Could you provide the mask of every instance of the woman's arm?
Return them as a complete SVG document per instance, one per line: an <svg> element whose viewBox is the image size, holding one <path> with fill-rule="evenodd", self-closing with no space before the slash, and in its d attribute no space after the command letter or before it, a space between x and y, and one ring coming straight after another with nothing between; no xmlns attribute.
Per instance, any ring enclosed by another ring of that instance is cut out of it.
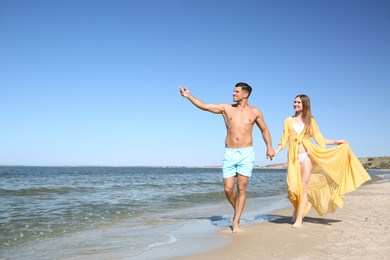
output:
<svg viewBox="0 0 390 260"><path fill-rule="evenodd" d="M275 156L283 149L281 145L280 144L275 152L274 156Z"/></svg>
<svg viewBox="0 0 390 260"><path fill-rule="evenodd" d="M347 143L347 141L343 140L327 140L326 145L339 145L345 143Z"/></svg>
<svg viewBox="0 0 390 260"><path fill-rule="evenodd" d="M290 117L284 120L283 132L281 140L278 144L279 144L280 147L281 145L281 149L286 149L287 143L289 140L289 124L291 124L291 122L292 118Z"/></svg>
<svg viewBox="0 0 390 260"><path fill-rule="evenodd" d="M328 143L328 140L324 138L319 130L316 120L313 118L312 117L311 126L311 135L316 142L321 148L325 148Z"/></svg>

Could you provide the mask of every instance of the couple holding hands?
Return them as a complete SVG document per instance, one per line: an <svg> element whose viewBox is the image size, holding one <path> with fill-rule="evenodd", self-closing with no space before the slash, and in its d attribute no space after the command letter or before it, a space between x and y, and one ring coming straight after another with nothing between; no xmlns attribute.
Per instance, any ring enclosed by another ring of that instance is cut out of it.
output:
<svg viewBox="0 0 390 260"><path fill-rule="evenodd" d="M223 158L223 175L225 195L234 209L232 228L233 233L241 232L239 223L246 201L246 188L248 180L251 175L255 159L253 147L252 131L255 124L259 127L267 147L266 157L271 159L278 154L281 149L286 149L289 142L287 176L288 198L294 206L293 221L293 227L301 227L303 219L313 205L319 215L334 212L337 207L343 208L343 196L354 190L369 179L370 177L350 148L346 140L328 140L323 137L319 130L316 122L311 113L309 96L303 95L297 95L294 101L295 116L285 118L283 134L276 152L272 147L271 137L260 110L248 104L248 99L253 89L247 84L241 82L236 84L233 96L234 104L223 103L219 104L207 104L191 95L188 89L179 87L182 96L189 99L197 108L217 114L222 114L227 128L227 135L225 141L225 150ZM326 150L326 145L339 145ZM237 194L233 191L237 178ZM316 142L318 146L310 141L311 136Z"/></svg>

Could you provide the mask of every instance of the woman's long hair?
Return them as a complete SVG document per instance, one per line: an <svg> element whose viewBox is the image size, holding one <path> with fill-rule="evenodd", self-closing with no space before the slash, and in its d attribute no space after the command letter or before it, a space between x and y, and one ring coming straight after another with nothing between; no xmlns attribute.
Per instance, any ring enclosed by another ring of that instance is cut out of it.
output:
<svg viewBox="0 0 390 260"><path fill-rule="evenodd" d="M305 125L303 131L302 130L303 135L310 135L311 124L312 112L311 114L310 100L308 96L303 94L299 95L297 95L296 98L300 98L302 102L303 107L302 116L303 121Z"/></svg>

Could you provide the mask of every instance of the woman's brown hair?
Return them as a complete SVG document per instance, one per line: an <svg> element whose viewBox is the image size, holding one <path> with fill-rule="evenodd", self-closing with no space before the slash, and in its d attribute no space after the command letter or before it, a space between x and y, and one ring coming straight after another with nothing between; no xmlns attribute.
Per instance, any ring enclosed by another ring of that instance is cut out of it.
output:
<svg viewBox="0 0 390 260"><path fill-rule="evenodd" d="M300 97L302 104L303 108L302 115L302 119L305 125L302 133L304 134L302 135L310 135L311 121L312 116L310 104L310 100L308 96L303 94L299 95L297 95L296 98Z"/></svg>

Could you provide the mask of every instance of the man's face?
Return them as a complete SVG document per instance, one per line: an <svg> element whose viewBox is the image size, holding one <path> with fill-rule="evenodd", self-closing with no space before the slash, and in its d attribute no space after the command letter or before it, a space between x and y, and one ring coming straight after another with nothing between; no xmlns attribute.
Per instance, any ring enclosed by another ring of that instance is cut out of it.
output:
<svg viewBox="0 0 390 260"><path fill-rule="evenodd" d="M238 102L244 99L247 95L248 94L244 91L243 91L241 87L236 87L233 94L233 100L234 102Z"/></svg>

